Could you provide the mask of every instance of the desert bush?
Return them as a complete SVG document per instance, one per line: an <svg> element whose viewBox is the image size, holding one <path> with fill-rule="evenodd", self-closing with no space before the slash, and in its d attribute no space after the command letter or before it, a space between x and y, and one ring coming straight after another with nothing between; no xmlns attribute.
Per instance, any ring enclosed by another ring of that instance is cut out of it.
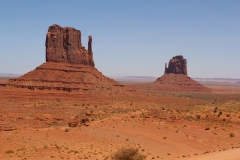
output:
<svg viewBox="0 0 240 160"><path fill-rule="evenodd" d="M21 148L17 149L17 152L24 151L27 149L25 148Z"/></svg>
<svg viewBox="0 0 240 160"><path fill-rule="evenodd" d="M69 128L67 128L63 131L68 132L69 132Z"/></svg>
<svg viewBox="0 0 240 160"><path fill-rule="evenodd" d="M235 137L235 134L234 133L230 133L229 136L231 137Z"/></svg>
<svg viewBox="0 0 240 160"><path fill-rule="evenodd" d="M206 127L205 130L210 130L210 127Z"/></svg>
<svg viewBox="0 0 240 160"><path fill-rule="evenodd" d="M222 115L222 111L219 111L218 117L220 117Z"/></svg>
<svg viewBox="0 0 240 160"><path fill-rule="evenodd" d="M201 117L201 115L196 115L197 119L200 119Z"/></svg>
<svg viewBox="0 0 240 160"><path fill-rule="evenodd" d="M9 154L13 154L15 152L12 150L8 150L4 153Z"/></svg>
<svg viewBox="0 0 240 160"><path fill-rule="evenodd" d="M140 153L138 149L130 148L123 148L119 149L112 157L112 160L142 160L146 159L146 156Z"/></svg>

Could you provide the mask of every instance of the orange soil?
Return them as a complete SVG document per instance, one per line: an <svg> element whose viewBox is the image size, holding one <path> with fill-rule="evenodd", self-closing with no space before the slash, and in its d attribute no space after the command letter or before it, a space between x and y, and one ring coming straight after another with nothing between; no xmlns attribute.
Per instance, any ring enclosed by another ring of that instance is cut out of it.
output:
<svg viewBox="0 0 240 160"><path fill-rule="evenodd" d="M120 147L129 147L138 148L141 153L147 155L147 159L178 159L183 158L197 160L203 156L204 159L213 156L218 155L224 157L223 153L234 155L231 160L240 159L236 151L240 146L240 107L240 94L224 94L203 93L199 94L185 93L150 94L146 96L122 96L114 97L104 96L98 97L92 94L83 94L77 91L68 92L53 90L38 90L20 89L9 87L0 87L0 159L109 159ZM88 117L90 120L89 126L84 126L73 128L68 127L68 123L77 115L84 115L89 112ZM222 114L218 116L221 110Z"/></svg>

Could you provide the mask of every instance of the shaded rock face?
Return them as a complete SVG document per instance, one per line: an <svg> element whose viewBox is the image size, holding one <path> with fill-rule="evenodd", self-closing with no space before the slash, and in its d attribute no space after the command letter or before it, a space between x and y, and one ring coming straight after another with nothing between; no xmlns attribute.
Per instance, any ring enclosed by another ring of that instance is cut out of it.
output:
<svg viewBox="0 0 240 160"><path fill-rule="evenodd" d="M171 59L170 60L167 68L167 62L165 65L165 72L164 74L174 73L175 74L182 74L187 75L187 60L182 57L184 56L180 55L178 56L176 56Z"/></svg>
<svg viewBox="0 0 240 160"><path fill-rule="evenodd" d="M45 42L46 50L46 62L65 62L75 64L82 64L89 65L94 67L93 55L92 50L92 38L93 37L89 36L88 49L87 51L82 45L81 40L81 33L80 31L70 27L65 27L63 28L57 25L53 25L49 27L46 37L46 44Z"/></svg>

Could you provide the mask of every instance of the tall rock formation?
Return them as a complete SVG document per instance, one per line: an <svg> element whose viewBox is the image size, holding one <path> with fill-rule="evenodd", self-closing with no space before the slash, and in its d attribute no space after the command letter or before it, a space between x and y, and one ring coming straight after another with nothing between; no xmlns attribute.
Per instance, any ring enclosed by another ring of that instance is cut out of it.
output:
<svg viewBox="0 0 240 160"><path fill-rule="evenodd" d="M179 56L176 56L169 60L168 66L168 68L166 63L165 65L165 72L164 74L174 73L175 74L182 74L187 75L187 61L188 60L184 59L182 55L177 55Z"/></svg>
<svg viewBox="0 0 240 160"><path fill-rule="evenodd" d="M92 38L93 37L89 36L88 49L87 51L82 45L81 40L81 32L71 27L61 27L58 25L53 25L49 27L46 37L46 44L45 42L46 50L46 62L65 62L73 64L82 64L89 65L94 67L93 55L92 50Z"/></svg>
<svg viewBox="0 0 240 160"><path fill-rule="evenodd" d="M99 96L131 96L133 91L129 91L122 85L112 79L105 76L94 67L93 55L92 48L92 36L89 36L88 45L88 51L83 47L81 41L81 33L80 31L70 27L65 27L63 28L57 25L53 25L49 27L46 38L46 62L39 66L35 69L17 78L11 79L8 82L0 84L0 86L12 87L19 88L27 88L31 90L59 90L71 92L72 91L76 92L81 95L88 94Z"/></svg>

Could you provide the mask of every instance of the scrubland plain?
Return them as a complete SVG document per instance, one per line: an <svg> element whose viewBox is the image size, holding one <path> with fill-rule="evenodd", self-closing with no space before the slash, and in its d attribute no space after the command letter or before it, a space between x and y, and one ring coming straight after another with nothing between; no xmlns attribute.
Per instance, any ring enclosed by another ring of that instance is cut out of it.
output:
<svg viewBox="0 0 240 160"><path fill-rule="evenodd" d="M165 92L145 90L144 95L111 97L102 95L101 97L91 95L81 94L76 91L69 92L52 90L37 90L21 89L10 87L0 87L0 159L19 159L23 160L40 159L92 159L90 160L112 159L117 152L123 148L131 148L136 149L141 155L145 155L147 159L184 159L188 160L213 159L224 159L235 160L240 159L240 85L206 85L204 85L212 89L212 93ZM6 81L2 79L1 82Z"/></svg>

